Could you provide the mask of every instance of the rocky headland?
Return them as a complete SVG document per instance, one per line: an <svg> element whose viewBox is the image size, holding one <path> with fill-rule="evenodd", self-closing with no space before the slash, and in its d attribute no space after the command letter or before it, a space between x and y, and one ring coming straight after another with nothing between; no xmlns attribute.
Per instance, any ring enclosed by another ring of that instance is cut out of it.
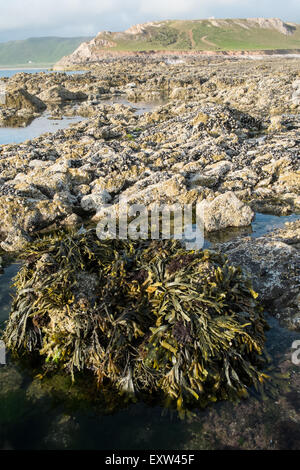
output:
<svg viewBox="0 0 300 470"><path fill-rule="evenodd" d="M55 69L60 70L97 62L105 57L109 58L115 56L154 55L161 56L174 54L194 56L231 57L252 57L288 54L300 54L300 27L297 23L285 22L278 18L215 19L211 18L206 20L170 20L144 23L135 25L122 32L101 31L90 41L84 42L71 54L64 57L55 64Z"/></svg>

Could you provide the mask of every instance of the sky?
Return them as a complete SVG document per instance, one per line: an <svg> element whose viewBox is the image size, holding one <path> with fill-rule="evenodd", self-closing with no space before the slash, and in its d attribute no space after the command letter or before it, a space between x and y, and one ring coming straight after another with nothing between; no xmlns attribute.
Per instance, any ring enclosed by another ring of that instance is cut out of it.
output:
<svg viewBox="0 0 300 470"><path fill-rule="evenodd" d="M278 17L286 21L296 22L300 23L300 0L163 0L0 0L0 42L17 39L24 39L30 37L53 36L71 37L78 36L95 36L100 30L122 31L134 24L167 19L202 19L211 17L222 18Z"/></svg>

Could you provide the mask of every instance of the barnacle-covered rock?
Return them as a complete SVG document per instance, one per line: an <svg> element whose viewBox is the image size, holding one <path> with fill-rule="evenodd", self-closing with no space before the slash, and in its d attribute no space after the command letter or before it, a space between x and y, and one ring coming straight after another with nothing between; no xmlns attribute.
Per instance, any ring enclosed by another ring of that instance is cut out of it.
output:
<svg viewBox="0 0 300 470"><path fill-rule="evenodd" d="M10 252L22 250L25 245L31 240L31 234L37 230L40 230L56 222L54 221L65 219L70 213L70 207L64 200L60 201L58 198L42 200L30 198L23 198L19 196L14 197L10 196L0 196L0 213L1 221L0 236L3 241L0 243L3 250Z"/></svg>
<svg viewBox="0 0 300 470"><path fill-rule="evenodd" d="M7 347L18 353L39 353L46 367L63 368L75 378L76 371L93 371L99 385L109 383L121 391L130 395L138 393L159 394L176 401L179 408L191 401L203 406L212 401L247 395L248 388L255 385L258 389L266 376L262 371L265 322L254 291L239 267L230 266L223 255L209 251L185 251L177 241L142 241L98 240L94 229L81 233L56 233L38 240L28 248L24 256L24 264L15 281L17 291L4 337Z"/></svg>
<svg viewBox="0 0 300 470"><path fill-rule="evenodd" d="M231 226L247 226L252 222L253 211L285 215L300 211L299 185L299 138L300 118L290 97L298 90L299 81L297 61L288 59L267 59L253 68L253 61L215 59L209 67L205 58L185 57L185 63L170 63L164 59L149 55L110 60L88 66L90 72L83 74L19 74L0 80L0 99L8 99L8 105L0 106L0 125L25 125L40 114L45 106L52 117L84 116L89 118L65 128L22 143L0 146L0 218L4 220L0 230L0 239L5 250L18 251L27 240L41 230L64 226L76 226L79 216L92 222L103 218L103 205L112 204L112 210L118 212L125 200L129 203L142 203L150 209L162 204L201 204L206 206L206 229L214 231ZM153 101L129 106L122 103L126 96L139 100ZM11 89L19 92L11 96Z"/></svg>
<svg viewBox="0 0 300 470"><path fill-rule="evenodd" d="M87 98L88 97L84 93L80 92L75 93L68 90L64 87L60 85L56 86L55 85L50 88L42 92L38 97L41 100L45 102L51 102L58 103L67 101L78 100L83 100Z"/></svg>
<svg viewBox="0 0 300 470"><path fill-rule="evenodd" d="M210 232L225 229L229 227L241 227L250 225L255 215L251 208L238 199L233 192L227 192L220 195L211 201L203 200L199 205L197 209L203 220L205 229Z"/></svg>
<svg viewBox="0 0 300 470"><path fill-rule="evenodd" d="M256 238L246 237L242 237L223 244L219 247L228 257L231 263L237 265L242 265L245 272L247 272L253 281L254 289L259 293L260 299L266 310L278 318L281 323L291 329L300 331L300 295L299 291L300 273L300 253L299 249L300 241L300 220L286 224L284 228L268 233L261 237Z"/></svg>
<svg viewBox="0 0 300 470"><path fill-rule="evenodd" d="M5 106L8 108L12 108L16 110L24 109L28 109L34 113L40 113L46 109L46 105L37 97L32 95L22 88L8 88L6 91L4 107Z"/></svg>

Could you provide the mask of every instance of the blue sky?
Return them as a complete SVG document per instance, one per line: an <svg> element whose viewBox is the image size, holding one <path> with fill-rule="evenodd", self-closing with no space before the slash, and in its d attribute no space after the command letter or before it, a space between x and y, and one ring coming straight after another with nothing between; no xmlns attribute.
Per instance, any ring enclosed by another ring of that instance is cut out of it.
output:
<svg viewBox="0 0 300 470"><path fill-rule="evenodd" d="M211 17L222 18L273 17L278 17L286 21L296 22L300 23L300 0L163 0L0 0L0 41L42 36L94 36L98 31L105 30L118 31L126 29L133 24L165 19L198 19Z"/></svg>

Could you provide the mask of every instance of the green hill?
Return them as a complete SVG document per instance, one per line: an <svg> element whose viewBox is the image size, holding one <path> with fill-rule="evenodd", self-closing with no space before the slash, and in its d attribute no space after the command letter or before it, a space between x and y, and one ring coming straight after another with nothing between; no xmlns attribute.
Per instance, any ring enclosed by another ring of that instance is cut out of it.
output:
<svg viewBox="0 0 300 470"><path fill-rule="evenodd" d="M151 23L135 26L123 33L112 33L104 32L99 34L96 39L101 44L101 40L105 39L111 42L110 46L111 50L182 50L251 50L274 49L300 49L300 25L283 22L277 19L250 18L252 19L229 19L221 20L217 19L185 21L175 20Z"/></svg>
<svg viewBox="0 0 300 470"><path fill-rule="evenodd" d="M30 66L32 67L46 65L52 65L66 55L71 54L82 42L92 39L85 37L68 38L50 37L43 37L39 38L32 38L24 40L12 41L0 43L0 67L8 66L12 67L19 66Z"/></svg>
<svg viewBox="0 0 300 470"><path fill-rule="evenodd" d="M123 32L116 32L102 31L91 41L83 44L71 54L63 58L55 66L56 70L75 65L96 61L105 55L121 52L160 51L242 51L269 50L300 50L300 24L288 23L276 18L221 19L212 18L204 20L170 20L158 22L151 22L134 26Z"/></svg>

